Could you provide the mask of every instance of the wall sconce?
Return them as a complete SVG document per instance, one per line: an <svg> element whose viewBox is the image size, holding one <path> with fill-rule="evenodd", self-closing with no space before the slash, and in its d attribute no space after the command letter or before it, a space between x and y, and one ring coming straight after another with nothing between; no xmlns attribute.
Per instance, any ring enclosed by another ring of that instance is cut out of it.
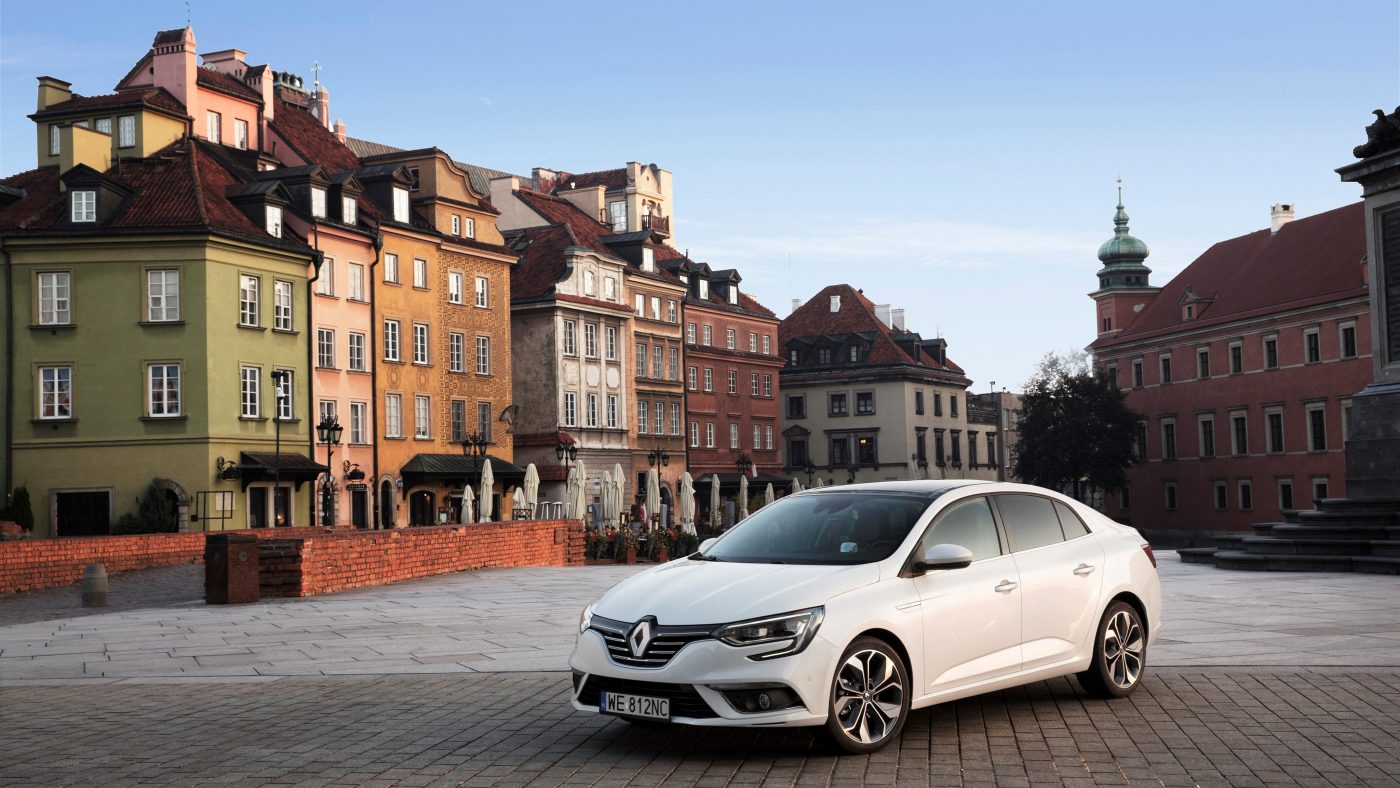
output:
<svg viewBox="0 0 1400 788"><path fill-rule="evenodd" d="M217 478L227 481L232 481L237 480L240 476L240 470L235 462L226 459L221 456L216 459L216 474Z"/></svg>

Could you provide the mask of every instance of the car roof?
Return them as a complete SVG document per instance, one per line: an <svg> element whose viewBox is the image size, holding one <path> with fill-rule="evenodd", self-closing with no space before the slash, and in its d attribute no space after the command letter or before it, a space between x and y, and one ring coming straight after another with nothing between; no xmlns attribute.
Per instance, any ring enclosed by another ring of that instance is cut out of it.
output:
<svg viewBox="0 0 1400 788"><path fill-rule="evenodd" d="M876 491L941 494L963 487L993 484L993 482L982 480L915 480L911 481L891 481L829 486L825 487L805 489L802 494L811 493L816 494L836 492L853 492Z"/></svg>

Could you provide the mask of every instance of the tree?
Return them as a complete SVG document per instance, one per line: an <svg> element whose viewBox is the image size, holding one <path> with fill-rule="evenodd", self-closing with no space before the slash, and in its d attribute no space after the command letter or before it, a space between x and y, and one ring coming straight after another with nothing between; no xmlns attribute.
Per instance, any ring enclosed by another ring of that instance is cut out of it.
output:
<svg viewBox="0 0 1400 788"><path fill-rule="evenodd" d="M32 530L34 522L30 497L26 486L22 485L14 489L9 505L0 510L0 520L13 521L27 531Z"/></svg>
<svg viewBox="0 0 1400 788"><path fill-rule="evenodd" d="M116 522L114 531L119 534L150 533L174 533L178 531L178 514L172 506L167 487L158 479L153 479L143 493L136 501L136 511L123 514Z"/></svg>
<svg viewBox="0 0 1400 788"><path fill-rule="evenodd" d="M1015 473L1027 483L1073 493L1079 500L1086 500L1092 490L1113 491L1126 486L1126 470L1135 463L1135 428L1141 416L1128 408L1122 391L1103 374L1093 372L1084 354L1062 356L1048 353L1028 383L1022 399L1021 431Z"/></svg>

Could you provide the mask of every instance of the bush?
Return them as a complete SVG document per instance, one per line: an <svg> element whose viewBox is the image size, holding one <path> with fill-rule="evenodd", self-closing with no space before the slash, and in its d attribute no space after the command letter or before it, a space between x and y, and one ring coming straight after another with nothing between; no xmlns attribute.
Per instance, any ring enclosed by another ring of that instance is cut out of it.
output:
<svg viewBox="0 0 1400 788"><path fill-rule="evenodd" d="M153 479L143 493L136 501L136 511L126 513L119 517L114 525L114 534L174 533L178 531L178 513L172 510L166 497L167 489L159 479Z"/></svg>
<svg viewBox="0 0 1400 788"><path fill-rule="evenodd" d="M33 530L34 521L30 497L26 486L22 485L14 489L9 506L0 508L0 520L14 521L26 531Z"/></svg>

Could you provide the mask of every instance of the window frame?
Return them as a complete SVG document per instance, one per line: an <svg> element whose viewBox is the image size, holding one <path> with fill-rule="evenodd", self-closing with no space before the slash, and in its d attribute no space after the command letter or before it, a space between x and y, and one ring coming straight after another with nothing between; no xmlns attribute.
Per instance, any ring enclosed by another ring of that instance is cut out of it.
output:
<svg viewBox="0 0 1400 788"><path fill-rule="evenodd" d="M66 270L36 272L34 282L36 302L37 326L64 326L73 325L73 278L72 271ZM45 298L52 300L52 306L47 310L52 313L49 319L45 317ZM52 285L45 286L45 277L52 277ZM45 296L45 289L51 290L53 295ZM58 295L61 288L63 295Z"/></svg>

